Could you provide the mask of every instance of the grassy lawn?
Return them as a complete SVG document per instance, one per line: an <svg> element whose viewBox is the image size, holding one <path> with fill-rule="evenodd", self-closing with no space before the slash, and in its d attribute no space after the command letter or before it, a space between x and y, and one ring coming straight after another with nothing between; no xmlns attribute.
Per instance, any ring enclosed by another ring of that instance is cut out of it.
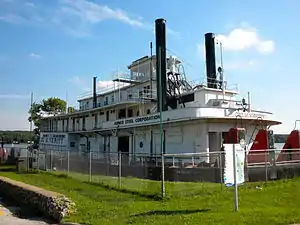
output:
<svg viewBox="0 0 300 225"><path fill-rule="evenodd" d="M146 196L144 192L137 191L129 194L119 190L111 190L109 185L105 187L96 183L86 183L80 180L56 174L46 173L42 172L34 174L18 174L13 172L3 171L0 175L24 182L64 194L72 199L77 205L78 212L65 220L69 221L92 225L119 224L173 224L269 224L292 224L300 221L300 179L287 180L265 183L255 183L247 184L239 188L240 204L240 212L234 212L233 207L233 189L224 187L221 189L220 184L196 183L166 183L167 194L169 198L164 201L154 200ZM149 187L158 188L161 183L154 181L143 181L143 183ZM261 190L255 187L260 184ZM126 178L123 182L129 182Z"/></svg>

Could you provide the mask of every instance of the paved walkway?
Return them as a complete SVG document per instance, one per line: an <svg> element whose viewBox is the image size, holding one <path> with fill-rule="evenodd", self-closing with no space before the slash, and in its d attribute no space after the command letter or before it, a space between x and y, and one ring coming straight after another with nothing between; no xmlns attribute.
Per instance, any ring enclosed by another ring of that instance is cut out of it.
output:
<svg viewBox="0 0 300 225"><path fill-rule="evenodd" d="M49 225L49 224L42 221L39 221L39 219L21 219L14 216L13 213L17 211L19 209L16 207L10 207L6 208L0 203L0 224L19 225Z"/></svg>

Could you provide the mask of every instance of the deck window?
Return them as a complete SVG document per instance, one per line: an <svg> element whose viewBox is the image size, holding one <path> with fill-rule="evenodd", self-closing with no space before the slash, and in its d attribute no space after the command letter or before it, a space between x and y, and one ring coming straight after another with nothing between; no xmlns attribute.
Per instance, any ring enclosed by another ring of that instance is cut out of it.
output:
<svg viewBox="0 0 300 225"><path fill-rule="evenodd" d="M82 130L85 130L85 123L86 125L85 121L86 123L85 117L84 115L82 118Z"/></svg>
<svg viewBox="0 0 300 225"><path fill-rule="evenodd" d="M133 117L133 110L132 109L128 109L128 117Z"/></svg>
<svg viewBox="0 0 300 225"><path fill-rule="evenodd" d="M95 121L94 128L97 128L98 120L98 114L97 113L93 116L95 117Z"/></svg>
<svg viewBox="0 0 300 225"><path fill-rule="evenodd" d="M106 111L106 121L109 121L109 111L110 110Z"/></svg>

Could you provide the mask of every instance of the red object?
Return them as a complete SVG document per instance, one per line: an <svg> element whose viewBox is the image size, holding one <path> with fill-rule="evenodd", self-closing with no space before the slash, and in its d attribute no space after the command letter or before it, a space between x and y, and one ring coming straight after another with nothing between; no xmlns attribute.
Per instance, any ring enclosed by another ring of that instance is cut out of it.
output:
<svg viewBox="0 0 300 225"><path fill-rule="evenodd" d="M287 139L283 147L283 148L278 156L276 161L278 162L296 160L300 160L300 131L298 130L293 130L287 138Z"/></svg>
<svg viewBox="0 0 300 225"><path fill-rule="evenodd" d="M247 156L247 162L250 163L265 163L268 158L267 154L267 149L269 149L268 136L268 130L264 129L260 129L257 133L252 145Z"/></svg>
<svg viewBox="0 0 300 225"><path fill-rule="evenodd" d="M1 148L0 146L0 160L2 161L6 161L7 159L7 155L8 157L7 152L8 151L4 148Z"/></svg>
<svg viewBox="0 0 300 225"><path fill-rule="evenodd" d="M245 141L245 129L243 128L231 128L225 136L224 140L224 144L239 144L241 139L244 139Z"/></svg>

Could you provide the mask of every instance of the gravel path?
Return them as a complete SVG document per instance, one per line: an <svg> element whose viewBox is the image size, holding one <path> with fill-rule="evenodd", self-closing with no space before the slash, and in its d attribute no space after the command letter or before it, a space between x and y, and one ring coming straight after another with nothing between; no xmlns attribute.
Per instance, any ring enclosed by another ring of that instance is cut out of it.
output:
<svg viewBox="0 0 300 225"><path fill-rule="evenodd" d="M17 207L10 207L6 208L0 203L0 224L19 225L49 225L49 224L42 221L39 221L39 219L22 219L18 218L13 215L18 209Z"/></svg>

